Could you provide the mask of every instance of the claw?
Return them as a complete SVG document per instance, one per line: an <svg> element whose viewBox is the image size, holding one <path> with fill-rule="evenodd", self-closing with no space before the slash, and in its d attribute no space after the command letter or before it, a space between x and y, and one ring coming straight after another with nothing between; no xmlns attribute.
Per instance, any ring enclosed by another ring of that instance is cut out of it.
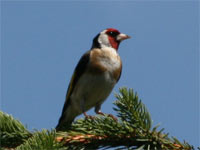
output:
<svg viewBox="0 0 200 150"><path fill-rule="evenodd" d="M98 112L97 113L97 114L105 116L105 114L100 111Z"/></svg>
<svg viewBox="0 0 200 150"><path fill-rule="evenodd" d="M83 113L86 119L94 119L94 117L86 114L86 112Z"/></svg>
<svg viewBox="0 0 200 150"><path fill-rule="evenodd" d="M108 114L108 117L110 117L117 122L119 120L111 114ZM105 116L106 114L100 111L98 112L97 113L97 114Z"/></svg>

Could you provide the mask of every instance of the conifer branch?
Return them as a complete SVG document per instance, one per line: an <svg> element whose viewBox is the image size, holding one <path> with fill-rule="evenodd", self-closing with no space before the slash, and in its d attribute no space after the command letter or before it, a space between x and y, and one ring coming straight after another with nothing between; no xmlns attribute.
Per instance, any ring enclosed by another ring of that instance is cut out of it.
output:
<svg viewBox="0 0 200 150"><path fill-rule="evenodd" d="M56 136L56 134L55 130L50 131L46 130L42 130L42 131L39 132L39 131L34 132L34 133L31 138L27 139L24 143L17 147L16 150L56 150L61 149L59 150L63 149L63 145L62 142L58 142L55 140Z"/></svg>
<svg viewBox="0 0 200 150"><path fill-rule="evenodd" d="M21 122L15 119L10 115L7 114L0 111L0 144L1 147L9 147L7 148L13 147L11 148L18 146L20 144L21 144L28 138L32 135L24 126Z"/></svg>
<svg viewBox="0 0 200 150"><path fill-rule="evenodd" d="M119 114L117 116L123 121L127 122L128 124L134 128L139 128L148 130L150 129L152 125L152 121L149 113L147 109L143 103L138 98L137 94L134 93L132 89L127 90L127 88L119 88L120 94L115 94L115 96L117 99L118 100L114 103L117 107L113 109Z"/></svg>
<svg viewBox="0 0 200 150"><path fill-rule="evenodd" d="M79 147L83 149L97 149L114 147L118 148L127 149L158 149L173 150L171 149L183 150L181 149L187 150L194 149L187 143L180 143L177 139L168 137L168 134L163 133L163 128L159 131L157 130L158 126L154 127L151 131L151 125L152 123L150 115L145 106L138 98L137 94L134 94L132 89L121 88L120 93L115 95L117 99L115 103L115 108L113 109L117 112L118 120L120 121L117 121L112 118L108 116L97 116L92 119L82 119L78 120L65 132L59 135L58 133L57 141L65 141L65 146L71 149Z"/></svg>
<svg viewBox="0 0 200 150"><path fill-rule="evenodd" d="M167 133L163 133L164 129L158 130L158 126L152 127L152 121L149 113L147 109L143 103L139 99L136 93L134 93L132 89L121 88L119 94L115 94L116 100L114 104L115 106L113 109L117 112L118 120L116 120L108 115L103 116L97 115L92 118L79 119L72 124L70 128L66 128L66 132L57 132L54 130L50 131L46 130L31 132L28 131L19 121L15 120L10 116L1 112L0 115L1 120L0 124L1 134L1 145L4 149L9 148L15 148L18 150L51 149L64 149L68 150L75 149L80 149L84 150L93 149L107 149L111 148L122 149L145 150L156 150L160 149L169 150L190 150L194 149L192 146L185 142L182 143L175 138L174 137L170 138ZM14 144L10 144L15 140Z"/></svg>

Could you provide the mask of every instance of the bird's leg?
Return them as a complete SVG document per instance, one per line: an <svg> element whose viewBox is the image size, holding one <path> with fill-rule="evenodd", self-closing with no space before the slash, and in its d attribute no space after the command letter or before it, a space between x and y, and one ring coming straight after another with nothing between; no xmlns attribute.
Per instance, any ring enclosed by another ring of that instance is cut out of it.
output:
<svg viewBox="0 0 200 150"><path fill-rule="evenodd" d="M105 116L105 113L101 112L100 108L101 110L101 105L97 105L95 108L95 113L101 115ZM108 116L112 118L113 120L118 121L116 117L115 118L112 114L108 114Z"/></svg>
<svg viewBox="0 0 200 150"><path fill-rule="evenodd" d="M101 115L105 116L105 114L103 112L99 111L95 113Z"/></svg>
<svg viewBox="0 0 200 150"><path fill-rule="evenodd" d="M101 115L105 116L106 115L102 112L101 111L101 105L97 105L95 108L95 113Z"/></svg>

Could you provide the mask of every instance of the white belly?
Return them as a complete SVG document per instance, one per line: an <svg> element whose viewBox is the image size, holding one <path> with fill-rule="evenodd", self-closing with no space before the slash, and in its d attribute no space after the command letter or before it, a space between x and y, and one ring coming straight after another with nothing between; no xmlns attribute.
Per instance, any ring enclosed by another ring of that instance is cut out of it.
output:
<svg viewBox="0 0 200 150"><path fill-rule="evenodd" d="M116 83L116 82L111 76L109 73L110 72L106 72L101 75L86 74L81 77L78 82L76 87L75 88L73 93L71 96L72 104L77 111L82 111L78 113L82 113L83 109L86 111L99 104L103 103L104 101L109 95L113 88Z"/></svg>

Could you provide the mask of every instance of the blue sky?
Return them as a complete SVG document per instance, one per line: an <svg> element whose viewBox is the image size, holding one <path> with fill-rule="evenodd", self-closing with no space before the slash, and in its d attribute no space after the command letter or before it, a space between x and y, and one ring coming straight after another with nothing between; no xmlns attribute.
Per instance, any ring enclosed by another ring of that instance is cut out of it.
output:
<svg viewBox="0 0 200 150"><path fill-rule="evenodd" d="M116 114L112 109L114 100L114 92L118 92L118 88L125 86L134 89L147 107L150 112L155 125L160 124L170 136L174 136L182 141L185 140L196 147L199 146L199 136L200 132L199 127L199 40L199 5L198 1L111 1L87 1L83 2L79 1L31 1L27 2L21 1L1 1L1 110L10 114L17 118L31 130L45 128L50 129L56 126L58 120L64 103L67 87L74 69L79 59L84 52L90 49L93 39L97 33L106 28L111 27L117 28L122 32L132 36L132 38L120 44L119 53L123 62L123 72L120 80L107 100L102 107L102 112ZM87 113L94 115L93 109Z"/></svg>

